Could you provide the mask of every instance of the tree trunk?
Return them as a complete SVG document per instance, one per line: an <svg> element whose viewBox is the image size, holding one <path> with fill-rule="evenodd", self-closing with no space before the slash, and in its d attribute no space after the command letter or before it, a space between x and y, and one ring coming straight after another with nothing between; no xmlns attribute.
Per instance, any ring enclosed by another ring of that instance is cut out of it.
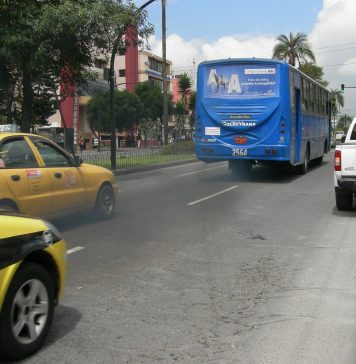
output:
<svg viewBox="0 0 356 364"><path fill-rule="evenodd" d="M32 83L32 77L30 67L30 62L29 62L23 66L23 95L22 116L22 120L21 131L28 133L31 131L32 113L33 94Z"/></svg>

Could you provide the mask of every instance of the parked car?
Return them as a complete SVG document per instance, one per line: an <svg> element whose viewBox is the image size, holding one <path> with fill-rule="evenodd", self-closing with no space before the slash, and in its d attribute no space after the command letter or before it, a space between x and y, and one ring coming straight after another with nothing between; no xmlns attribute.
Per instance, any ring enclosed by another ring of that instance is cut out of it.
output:
<svg viewBox="0 0 356 364"><path fill-rule="evenodd" d="M33 354L41 347L49 331L53 316L54 307L62 296L66 273L66 244L56 229L47 222L37 219L21 216L14 213L0 211L0 359L21 359Z"/></svg>
<svg viewBox="0 0 356 364"><path fill-rule="evenodd" d="M353 203L353 198L356 192L356 119L355 117L350 126L343 143L337 145L335 150L334 171L334 185L335 189L336 205L339 210L348 210L352 209Z"/></svg>
<svg viewBox="0 0 356 364"><path fill-rule="evenodd" d="M336 144L340 143L342 139L345 135L346 134L342 131L336 131L335 133L334 131L334 136L335 144Z"/></svg>
<svg viewBox="0 0 356 364"><path fill-rule="evenodd" d="M0 209L8 209L35 216L52 216L78 212L83 210L94 209L99 218L109 218L114 214L118 189L115 177L112 172L107 169L97 166L82 163L79 157L73 157L55 143L41 136L31 134L15 133L0 133Z"/></svg>

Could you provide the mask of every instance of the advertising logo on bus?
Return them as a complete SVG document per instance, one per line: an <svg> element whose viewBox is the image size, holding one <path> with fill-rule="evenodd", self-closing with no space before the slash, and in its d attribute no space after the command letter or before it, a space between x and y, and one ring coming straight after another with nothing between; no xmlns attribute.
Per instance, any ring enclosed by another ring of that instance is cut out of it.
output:
<svg viewBox="0 0 356 364"><path fill-rule="evenodd" d="M269 66L249 65L228 65L224 66L212 66L205 69L204 97L245 98L268 97L274 97L279 96L277 67L273 65Z"/></svg>

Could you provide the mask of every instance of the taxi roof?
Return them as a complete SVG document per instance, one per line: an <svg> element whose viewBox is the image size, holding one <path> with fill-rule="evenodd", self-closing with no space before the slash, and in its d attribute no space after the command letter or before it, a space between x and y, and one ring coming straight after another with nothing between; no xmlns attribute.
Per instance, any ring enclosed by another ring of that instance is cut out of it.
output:
<svg viewBox="0 0 356 364"><path fill-rule="evenodd" d="M16 136L37 136L45 139L49 139L44 136L31 133L13 132L1 132L0 130L0 140L4 139L5 137Z"/></svg>

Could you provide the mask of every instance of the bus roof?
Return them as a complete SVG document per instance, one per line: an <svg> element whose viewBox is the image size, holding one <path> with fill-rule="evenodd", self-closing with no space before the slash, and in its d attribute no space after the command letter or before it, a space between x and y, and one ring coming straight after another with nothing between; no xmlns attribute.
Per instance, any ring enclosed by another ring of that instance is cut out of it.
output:
<svg viewBox="0 0 356 364"><path fill-rule="evenodd" d="M242 63L267 63L271 64L271 63L288 65L289 64L285 61L276 59L260 58L228 58L224 59L220 59L216 60L205 61L199 64L199 66L214 64L221 64L233 62Z"/></svg>

